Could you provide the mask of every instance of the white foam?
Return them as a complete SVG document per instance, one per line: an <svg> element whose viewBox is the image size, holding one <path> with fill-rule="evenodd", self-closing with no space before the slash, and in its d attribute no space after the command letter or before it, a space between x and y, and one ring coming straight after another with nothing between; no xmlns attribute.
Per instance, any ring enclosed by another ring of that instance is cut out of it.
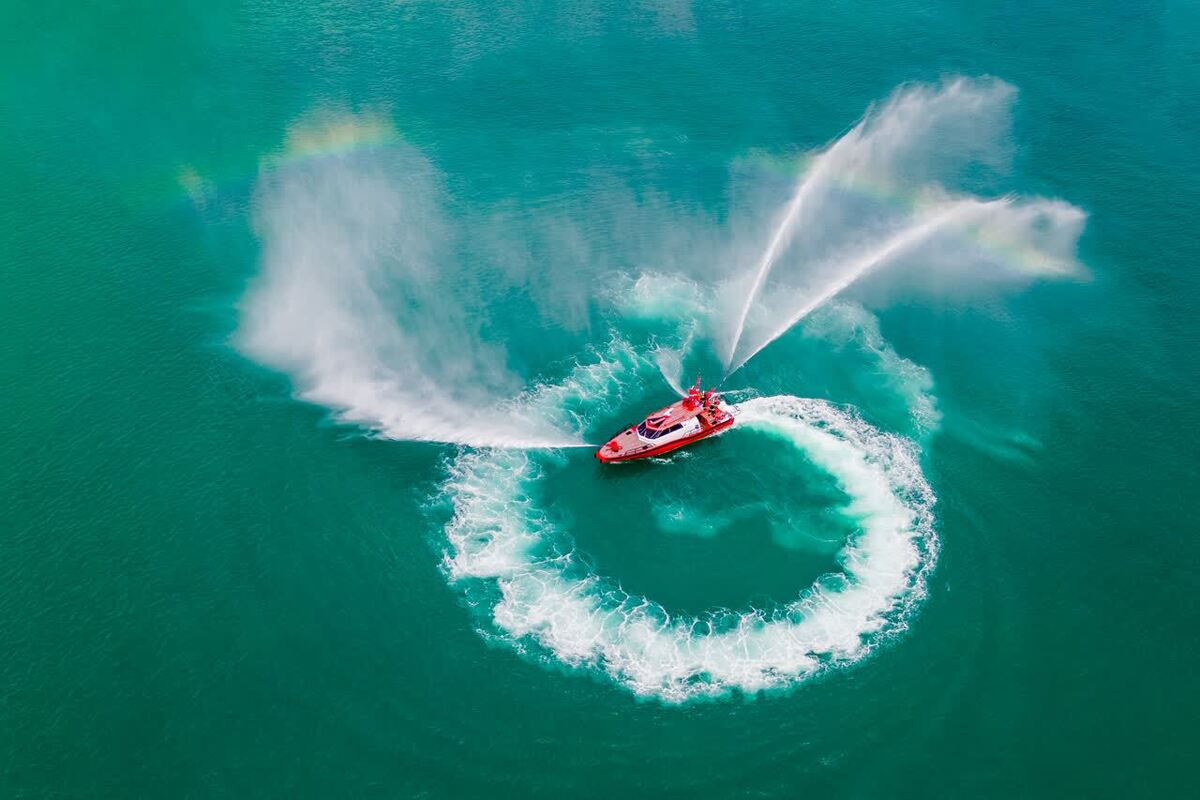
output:
<svg viewBox="0 0 1200 800"><path fill-rule="evenodd" d="M905 404L916 432L923 436L939 429L942 416L934 389L934 379L927 368L901 356L883 336L878 318L860 305L834 301L809 318L803 327L804 335L823 338L839 346L852 341L873 359L873 367L868 372L877 379L882 379L890 390Z"/></svg>
<svg viewBox="0 0 1200 800"><path fill-rule="evenodd" d="M481 581L495 588L489 604L493 632L520 647L534 642L543 653L566 665L600 671L635 693L674 703L736 690L750 693L790 686L829 667L860 660L881 637L902 628L913 605L924 593L925 577L936 557L937 542L933 527L934 494L922 476L912 445L902 439L877 431L854 416L822 401L781 396L751 400L738 407L739 426L761 429L804 451L811 461L829 472L852 499L842 512L858 521L860 531L841 551L842 574L821 579L785 606L699 617L671 615L651 599L627 594L610 579L584 571L569 549L569 537L554 527L525 490L541 473L527 454L508 451L463 452L451 465L444 488L454 507L444 565L452 581L465 588Z"/></svg>
<svg viewBox="0 0 1200 800"><path fill-rule="evenodd" d="M671 320L694 319L709 312L709 291L704 285L680 275L657 272L644 272L635 279L625 275L614 280L615 288L610 294L612 302L629 318L647 320Z"/></svg>

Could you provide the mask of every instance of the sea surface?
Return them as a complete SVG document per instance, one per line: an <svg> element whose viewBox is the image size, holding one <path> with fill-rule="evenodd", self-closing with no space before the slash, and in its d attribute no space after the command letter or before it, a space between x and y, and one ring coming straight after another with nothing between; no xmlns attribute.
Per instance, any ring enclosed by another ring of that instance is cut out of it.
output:
<svg viewBox="0 0 1200 800"><path fill-rule="evenodd" d="M9 0L0 36L0 796L11 798L492 797L1170 797L1194 794L1200 708L1200 515L1196 514L1200 447L1200 7L1193 3L455 2L65 4ZM602 466L593 449L694 383L719 388L739 420L729 433L654 461Z"/></svg>

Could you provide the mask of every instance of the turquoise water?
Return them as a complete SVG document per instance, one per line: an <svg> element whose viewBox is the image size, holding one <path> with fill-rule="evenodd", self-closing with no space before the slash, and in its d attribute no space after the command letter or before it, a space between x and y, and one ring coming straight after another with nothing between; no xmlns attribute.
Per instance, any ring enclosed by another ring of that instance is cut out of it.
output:
<svg viewBox="0 0 1200 800"><path fill-rule="evenodd" d="M0 141L0 291L4 319L0 566L0 792L5 796L936 796L1155 796L1187 792L1196 737L1197 409L1196 327L1200 20L1191 5L899 5L884 9L788 4L223 4L90 10L18 3L4 28ZM732 432L655 462L602 468L588 449L700 374L728 390L741 420Z"/></svg>

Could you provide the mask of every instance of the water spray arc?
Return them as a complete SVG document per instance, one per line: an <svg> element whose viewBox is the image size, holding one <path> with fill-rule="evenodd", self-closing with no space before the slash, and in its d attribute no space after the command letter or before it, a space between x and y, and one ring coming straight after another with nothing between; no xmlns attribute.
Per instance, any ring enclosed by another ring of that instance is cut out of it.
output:
<svg viewBox="0 0 1200 800"><path fill-rule="evenodd" d="M926 240L931 236L955 224L960 224L987 208L1008 201L993 201L988 203L972 200L953 201L921 217L915 224L900 231L880 244L848 262L836 279L828 283L806 301L759 343L739 358L735 350L732 354L726 377L732 375L760 351L773 342L814 311L831 300L874 269Z"/></svg>
<svg viewBox="0 0 1200 800"><path fill-rule="evenodd" d="M726 308L727 324L715 326L729 333L721 348L726 379L770 343L867 274L949 227L959 226L963 234L963 255L944 276L966 284L1003 279L1020 281L1041 275L1066 276L1079 272L1074 253L1086 214L1065 202L1041 198L986 200L963 191L961 183L1003 171L1007 165L1007 141L1015 88L999 80L954 78L935 86L905 86L880 105L871 107L847 133L815 155L762 250L747 281L736 282L749 288L734 309ZM946 269L945 252L930 260L930 268Z"/></svg>
<svg viewBox="0 0 1200 800"><path fill-rule="evenodd" d="M759 262L753 282L740 310L726 358L727 365L732 361L743 333L748 315L762 287L786 240L790 237L805 201L812 192L812 188L825 170L828 153L815 163L813 168L799 185Z"/></svg>

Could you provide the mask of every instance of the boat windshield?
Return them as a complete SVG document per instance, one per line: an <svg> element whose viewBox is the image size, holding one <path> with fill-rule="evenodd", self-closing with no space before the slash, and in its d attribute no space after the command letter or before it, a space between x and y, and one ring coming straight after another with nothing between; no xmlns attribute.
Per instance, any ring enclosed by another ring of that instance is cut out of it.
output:
<svg viewBox="0 0 1200 800"><path fill-rule="evenodd" d="M637 431L639 435L646 439L656 439L673 432L680 430L683 426L682 422L666 428L660 429L650 429L644 421L637 426Z"/></svg>

